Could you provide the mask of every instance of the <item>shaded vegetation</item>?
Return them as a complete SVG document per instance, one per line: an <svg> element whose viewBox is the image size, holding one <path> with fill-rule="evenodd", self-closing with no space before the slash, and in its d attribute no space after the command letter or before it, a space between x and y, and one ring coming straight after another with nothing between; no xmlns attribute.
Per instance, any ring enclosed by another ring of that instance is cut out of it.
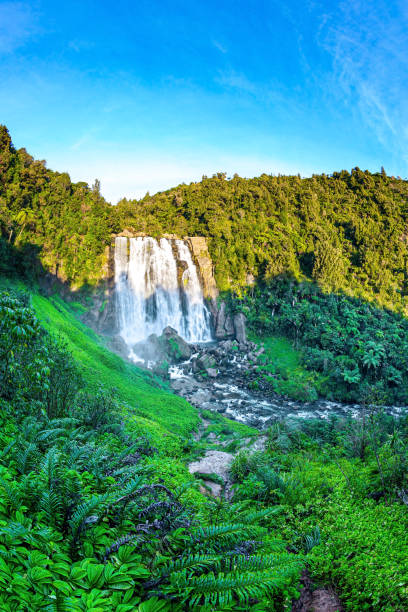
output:
<svg viewBox="0 0 408 612"><path fill-rule="evenodd" d="M299 352L289 349L285 360L291 359L289 370L289 381L285 392L284 365L280 370L280 379L270 381L274 390L294 396L292 386L298 387L299 399L315 399L319 393L331 399L349 402L408 405L408 322L406 318L394 312L377 307L360 299L349 297L343 294L323 293L318 285L308 282L299 283L289 278L279 278L267 285L253 288L239 299L230 298L230 309L241 310L245 313L252 328L259 336L284 335ZM270 346L265 355L265 366L258 369L268 378L276 372L279 361ZM277 339L266 339L266 345L276 346ZM296 362L297 358L308 371L309 375Z"/></svg>

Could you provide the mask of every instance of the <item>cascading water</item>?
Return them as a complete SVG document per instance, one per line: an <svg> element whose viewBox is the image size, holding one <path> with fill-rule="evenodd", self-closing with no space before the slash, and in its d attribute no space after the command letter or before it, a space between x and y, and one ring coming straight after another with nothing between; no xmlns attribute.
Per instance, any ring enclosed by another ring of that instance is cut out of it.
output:
<svg viewBox="0 0 408 612"><path fill-rule="evenodd" d="M165 327L171 326L188 342L207 342L211 340L210 315L205 303L196 267L193 261L189 247L181 240L171 240L163 238L158 241L150 237L139 237L135 238L117 237L115 241L115 281L117 305L116 309L120 334L130 346L144 340L151 334L160 335Z"/></svg>

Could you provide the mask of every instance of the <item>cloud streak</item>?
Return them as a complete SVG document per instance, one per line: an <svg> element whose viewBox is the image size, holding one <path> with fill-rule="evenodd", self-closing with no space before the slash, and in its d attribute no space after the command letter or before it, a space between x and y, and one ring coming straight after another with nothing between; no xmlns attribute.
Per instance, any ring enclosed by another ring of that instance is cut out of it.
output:
<svg viewBox="0 0 408 612"><path fill-rule="evenodd" d="M23 45L35 35L39 31L35 14L29 4L21 2L13 2L4 2L0 4L0 54L10 54Z"/></svg>
<svg viewBox="0 0 408 612"><path fill-rule="evenodd" d="M329 85L349 108L351 112L358 113L361 119L374 133L381 144L408 163L408 12L406 3L398 1L387 4L384 0L370 1L353 0L354 2L342 2L335 14L321 16L321 25L318 36L320 44L330 54L332 72L329 76Z"/></svg>

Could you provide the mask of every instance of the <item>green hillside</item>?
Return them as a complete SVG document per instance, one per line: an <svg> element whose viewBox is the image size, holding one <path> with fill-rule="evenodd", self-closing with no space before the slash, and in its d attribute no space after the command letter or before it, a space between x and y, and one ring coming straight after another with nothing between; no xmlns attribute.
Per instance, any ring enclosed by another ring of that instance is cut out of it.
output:
<svg viewBox="0 0 408 612"><path fill-rule="evenodd" d="M265 175L247 180L236 175L229 179L222 173L188 185L183 184L153 196L147 194L142 200L121 200L117 206L111 206L100 195L98 182L91 189L86 183L72 183L68 174L48 170L44 161L35 161L25 149L15 150L6 127L0 126L0 271L6 272L16 268L30 276L45 269L74 288L98 284L106 261L106 247L111 243L112 235L126 229L159 237L166 232L181 235L200 235L208 237L218 285L221 290L241 290L249 279L269 281L285 273L299 280L314 280L326 291L342 291L397 311L408 312L408 182L381 172L375 174L355 168L350 172L344 170L329 175L314 175L310 178Z"/></svg>

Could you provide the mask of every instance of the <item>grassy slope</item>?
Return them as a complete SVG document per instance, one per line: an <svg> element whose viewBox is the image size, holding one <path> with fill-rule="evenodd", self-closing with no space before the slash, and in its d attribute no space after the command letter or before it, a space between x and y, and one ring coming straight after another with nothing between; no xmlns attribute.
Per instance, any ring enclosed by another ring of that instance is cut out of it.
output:
<svg viewBox="0 0 408 612"><path fill-rule="evenodd" d="M80 364L83 375L89 386L96 387L100 384L115 388L121 401L139 416L154 421L170 432L186 436L198 426L198 412L186 401L170 392L165 383L151 374L126 362L103 346L101 339L89 328L80 322L75 315L75 307L66 303L58 296L46 298L34 293L32 297L32 304L41 322L46 329L61 336L66 342L76 361Z"/></svg>
<svg viewBox="0 0 408 612"><path fill-rule="evenodd" d="M275 336L265 336L261 337L251 333L250 339L259 344L263 344L265 351L259 360L261 364L259 370L267 379L272 385L275 392L301 400L317 399L324 378L318 373L307 369L301 364L301 355L300 351L295 349L290 341L286 338Z"/></svg>

